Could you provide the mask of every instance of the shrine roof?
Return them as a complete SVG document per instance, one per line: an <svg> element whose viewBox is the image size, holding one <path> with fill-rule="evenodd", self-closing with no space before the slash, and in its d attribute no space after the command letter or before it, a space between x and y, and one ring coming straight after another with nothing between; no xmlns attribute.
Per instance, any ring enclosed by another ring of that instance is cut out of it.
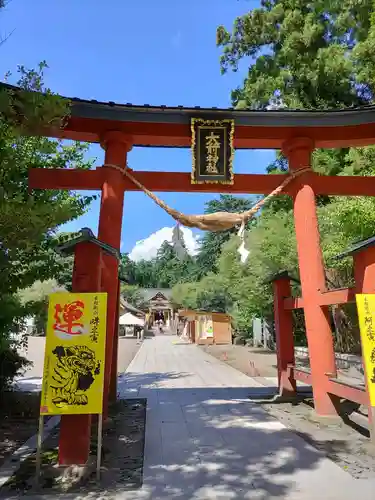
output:
<svg viewBox="0 0 375 500"><path fill-rule="evenodd" d="M350 247L346 250L340 254L336 256L336 259L340 259L346 257L351 256L361 251L363 251L367 249L368 248L375 246L375 236L372 237L364 240L361 240L355 243Z"/></svg>
<svg viewBox="0 0 375 500"><path fill-rule="evenodd" d="M56 251L63 255L69 255L74 253L76 245L80 243L90 242L100 247L106 253L114 257L118 260L120 259L120 255L119 251L115 248L97 239L94 235L91 229L85 227L81 229L79 233L74 237L56 246Z"/></svg>
<svg viewBox="0 0 375 500"><path fill-rule="evenodd" d="M171 106L161 105L157 106L148 104L139 105L130 103L116 103L111 101L107 102L74 98L68 98L72 104L71 112L74 117L115 121L143 122L154 123L164 123L184 125L189 125L191 118L219 119L234 119L235 125L242 126L275 127L300 127L356 125L370 123L375 123L375 106L368 106L329 110L313 110L309 111L288 109L270 110L256 110L212 107L208 108L197 106L191 107L181 106Z"/></svg>
<svg viewBox="0 0 375 500"><path fill-rule="evenodd" d="M171 298L172 293L171 289L165 288L141 288L140 291L141 292L143 296L145 301L148 302L153 299L156 295L160 294L164 296L166 300L170 300Z"/></svg>
<svg viewBox="0 0 375 500"><path fill-rule="evenodd" d="M371 105L359 107L353 107L341 109L313 110L280 109L276 110L257 110L195 106L193 107L179 105L175 106L125 103L118 103L111 101L101 101L61 96L71 101L71 116L77 118L94 119L124 122L165 123L183 125L190 124L191 118L221 119L230 118L235 120L235 124L241 126L274 127L328 127L369 124L375 123L375 106ZM0 82L0 89L3 88L16 91L20 88Z"/></svg>

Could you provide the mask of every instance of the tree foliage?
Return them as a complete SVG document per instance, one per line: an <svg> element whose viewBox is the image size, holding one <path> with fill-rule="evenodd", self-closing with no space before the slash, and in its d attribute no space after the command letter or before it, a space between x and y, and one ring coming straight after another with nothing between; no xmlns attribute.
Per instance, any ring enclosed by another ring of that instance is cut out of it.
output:
<svg viewBox="0 0 375 500"><path fill-rule="evenodd" d="M121 285L121 293L124 299L130 303L132 305L137 308L143 307L144 303L144 298L142 293L140 289L137 285L130 285L123 283Z"/></svg>
<svg viewBox="0 0 375 500"><path fill-rule="evenodd" d="M144 288L170 288L177 284L198 278L199 274L198 265L195 258L189 255L187 251L181 256L180 248L176 248L176 241L171 243L164 241L158 250L156 258L149 260L142 260L138 262L132 261L127 254L123 255L120 264L120 276L128 285L135 285ZM182 233L178 242L179 246L185 248Z"/></svg>
<svg viewBox="0 0 375 500"><path fill-rule="evenodd" d="M231 32L221 25L217 30L217 46L222 47L221 66L222 72L232 69L236 71L241 60L246 57L250 62L248 73L243 85L232 92L233 103L239 108L266 109L273 103L295 109L315 109L338 108L364 104L372 100L374 89L374 80L370 79L372 66L367 62L373 59L372 46L368 35L372 32L371 20L374 10L374 0L317 0L308 2L304 0L261 0L261 6L237 18Z"/></svg>
<svg viewBox="0 0 375 500"><path fill-rule="evenodd" d="M217 271L216 263L223 246L238 229L239 228L232 228L232 229L220 232L206 232L203 237L201 242L200 249L197 259L198 267L200 271L200 276L204 276L208 272ZM232 213L237 212L239 213L250 209L254 202L254 198L242 198L229 195L220 195L219 199L210 200L206 205L204 213L208 214L218 212L228 212ZM251 221L247 224L250 226L253 222Z"/></svg>
<svg viewBox="0 0 375 500"><path fill-rule="evenodd" d="M47 64L41 63L37 70L28 70L21 66L18 70L19 79L16 85L22 90L9 86L0 86L0 271L2 278L0 285L0 349L5 349L11 345L12 335L24 327L24 318L34 306L20 300L18 291L30 287L37 281L43 282L53 278L61 278L65 264L57 256L54 249L57 243L56 232L59 226L80 216L85 212L93 197L81 196L69 191L57 190L36 190L31 193L28 188L28 173L30 168L68 168L89 169L93 162L86 160L87 145L76 142L69 143L38 135L46 128L62 127L69 112L69 104L43 86L43 74Z"/></svg>
<svg viewBox="0 0 375 500"><path fill-rule="evenodd" d="M58 282L54 279L50 279L42 282L37 280L31 287L21 290L17 294L21 304L33 320L33 326L30 334L35 335L46 335L46 327L48 315L48 300L51 293L66 291L66 287L59 286Z"/></svg>
<svg viewBox="0 0 375 500"><path fill-rule="evenodd" d="M27 287L35 281L50 278L54 270L55 258L53 251L54 242L54 231L62 224L83 214L93 198L62 190L34 190L31 194L28 188L28 172L30 168L67 168L71 167L89 169L93 162L85 160L87 145L79 143L66 144L59 140L50 139L43 136L27 135L51 123L62 125L67 113L66 107L48 91L43 95L32 91L45 90L42 85L43 70L46 65L41 65L39 72L27 71L23 68L19 69L21 76L18 85L27 92L20 94L12 90L4 89L0 92L0 100L2 104L0 111L0 218L0 267L3 278L0 289L4 293L13 293L18 289Z"/></svg>

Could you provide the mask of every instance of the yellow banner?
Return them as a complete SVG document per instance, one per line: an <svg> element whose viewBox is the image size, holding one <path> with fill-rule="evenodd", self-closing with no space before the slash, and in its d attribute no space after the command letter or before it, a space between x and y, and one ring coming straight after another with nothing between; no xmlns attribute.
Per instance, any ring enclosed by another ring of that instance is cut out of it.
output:
<svg viewBox="0 0 375 500"><path fill-rule="evenodd" d="M43 380L40 411L41 415L74 414L102 414L105 354L107 293L63 293L50 294L46 339Z"/></svg>
<svg viewBox="0 0 375 500"><path fill-rule="evenodd" d="M362 355L365 367L365 373L371 406L375 406L375 294L357 294L356 298L361 338L362 350Z"/></svg>

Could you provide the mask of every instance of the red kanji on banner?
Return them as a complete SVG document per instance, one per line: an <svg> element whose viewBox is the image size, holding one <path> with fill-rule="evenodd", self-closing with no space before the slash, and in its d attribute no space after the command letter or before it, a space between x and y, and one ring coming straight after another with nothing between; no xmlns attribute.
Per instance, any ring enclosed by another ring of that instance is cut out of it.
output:
<svg viewBox="0 0 375 500"><path fill-rule="evenodd" d="M62 307L60 303L55 305L55 312L54 316L55 322L53 326L54 330L70 335L77 335L81 333L84 325L78 321L83 315L85 304L81 301L73 301L75 302L68 303L63 306Z"/></svg>

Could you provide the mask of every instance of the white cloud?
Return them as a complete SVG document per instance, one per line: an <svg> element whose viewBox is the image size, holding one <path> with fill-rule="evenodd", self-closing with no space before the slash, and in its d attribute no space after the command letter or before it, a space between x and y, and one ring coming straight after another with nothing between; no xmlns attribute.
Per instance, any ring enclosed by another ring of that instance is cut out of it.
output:
<svg viewBox="0 0 375 500"><path fill-rule="evenodd" d="M171 243L172 239L173 227L164 227L143 240L137 242L129 254L130 259L137 262L143 259L145 260L149 260L156 257L158 250L164 241ZM189 254L194 255L197 253L199 246L199 236L194 235L191 229L187 228L181 226L185 244Z"/></svg>

